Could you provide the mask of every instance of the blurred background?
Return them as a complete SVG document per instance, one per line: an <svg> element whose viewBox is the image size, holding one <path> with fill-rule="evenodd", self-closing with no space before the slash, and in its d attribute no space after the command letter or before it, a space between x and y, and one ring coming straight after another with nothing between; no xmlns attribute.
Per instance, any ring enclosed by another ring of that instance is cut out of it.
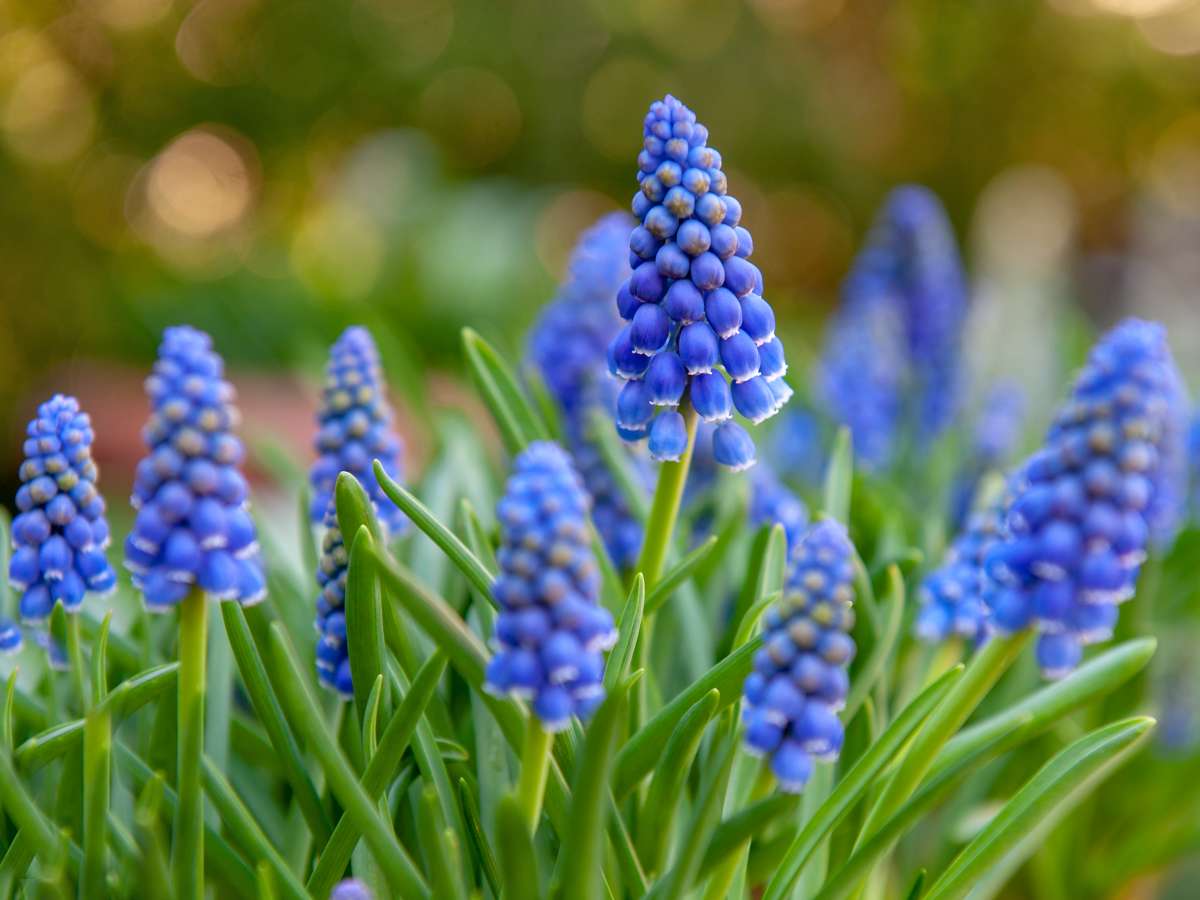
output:
<svg viewBox="0 0 1200 900"><path fill-rule="evenodd" d="M1190 313L1200 256L1200 4L1189 0L1016 0L954 3L827 0L304 0L278 5L256 0L0 0L0 489L12 496L22 428L39 399L57 389L76 390L97 419L99 462L133 459L145 406L139 385L164 325L186 321L208 330L236 373L250 427L304 447L311 433L311 405L327 345L344 325L360 321L375 329L394 379L415 455L421 456L422 430L412 425L431 378L434 403L456 407L466 393L435 373L458 369L458 327L469 323L511 354L556 283L576 233L605 209L628 206L645 106L668 90L681 96L709 126L751 227L770 298L789 332L789 354L801 360L819 344L821 322L879 201L896 182L919 181L938 191L950 211L974 280L971 362L990 376L1015 373L1046 404L1061 396L1059 310L1080 310L1101 325L1128 311L1168 319L1180 362L1197 370L1200 318Z"/></svg>

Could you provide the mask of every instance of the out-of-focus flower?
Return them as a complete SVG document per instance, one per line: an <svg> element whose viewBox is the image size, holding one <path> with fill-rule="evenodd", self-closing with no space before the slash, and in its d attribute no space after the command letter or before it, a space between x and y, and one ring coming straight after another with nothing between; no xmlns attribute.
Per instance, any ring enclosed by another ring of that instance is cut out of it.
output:
<svg viewBox="0 0 1200 900"><path fill-rule="evenodd" d="M617 384L607 371L606 349L622 325L611 300L629 274L627 241L633 222L626 213L613 213L603 217L582 235L571 256L567 278L554 301L542 312L529 337L529 355L561 412L566 441L592 500L592 517L614 564L622 569L633 566L641 547L642 529L588 432L597 409L610 418L615 417Z"/></svg>
<svg viewBox="0 0 1200 900"><path fill-rule="evenodd" d="M878 468L890 462L898 425L919 445L928 444L944 430L959 409L962 384L960 352L967 305L966 284L953 234L938 197L923 187L908 185L891 191L867 240L843 286L843 308L833 324L822 365L825 402L836 419L852 428L859 457ZM869 409L861 410L859 397L865 398Z"/></svg>
<svg viewBox="0 0 1200 900"><path fill-rule="evenodd" d="M363 881L353 878L342 880L334 888L328 900L374 900L374 895Z"/></svg>
<svg viewBox="0 0 1200 900"><path fill-rule="evenodd" d="M895 452L901 418L906 362L900 311L888 295L872 294L853 296L844 291L843 303L828 331L824 351L816 373L816 382L825 407L834 420L850 429L857 461L866 468L878 470L889 466Z"/></svg>
<svg viewBox="0 0 1200 900"><path fill-rule="evenodd" d="M9 564L9 582L22 593L19 604L21 619L32 623L46 620L59 600L68 614L78 612L87 593L106 594L115 588L115 575L104 552L110 541L105 503L97 488L98 471L90 453L94 435L88 415L81 411L75 398L57 394L39 407L36 415L27 427L23 462L19 471L21 485L16 496L18 514L12 524L13 553Z"/></svg>
<svg viewBox="0 0 1200 900"><path fill-rule="evenodd" d="M1039 632L1037 656L1044 674L1052 679L1067 674L1079 663L1084 645L1109 639L1118 617L1118 604L1131 596L1149 541L1173 528L1184 493L1177 460L1185 458L1182 386L1162 326L1129 318L1098 341L1076 381L1071 399L1058 413L1042 447L1020 469L1002 536L987 552L986 568L999 584L991 603L994 626L1007 633L1035 625Z"/></svg>
<svg viewBox="0 0 1200 900"><path fill-rule="evenodd" d="M744 683L746 741L749 751L770 756L771 767L783 791L800 792L812 773L813 759L836 760L844 739L843 725L836 713L844 706L848 688L847 668L856 650L849 633L853 626L853 547L842 524L827 519L812 527L797 546L782 600L764 615L764 644L755 656L754 669Z"/></svg>
<svg viewBox="0 0 1200 900"><path fill-rule="evenodd" d="M644 144L638 160L640 189L633 199L633 211L641 223L629 237L631 276L617 293L617 310L628 323L610 343L610 371L626 381L617 403L617 428L628 441L648 436L651 455L658 460L679 460L687 447L686 426L678 407L687 401L702 420L718 425L713 434L714 459L721 465L738 471L754 464L755 445L746 430L732 419L734 411L754 424L773 416L793 393L783 380L786 368L782 345L775 335L775 315L763 295L762 274L748 259L754 249L751 235L741 224L741 204L728 192L720 154L707 145L708 131L687 107L670 95L652 104L644 120Z"/></svg>
<svg viewBox="0 0 1200 900"><path fill-rule="evenodd" d="M317 599L315 625L318 635L316 654L316 667L320 682L347 699L354 695L349 661L345 609L345 593L349 558L337 520L334 505L331 501L324 519L325 528L316 578L320 592Z"/></svg>
<svg viewBox="0 0 1200 900"><path fill-rule="evenodd" d="M384 394L384 382L377 349L369 332L363 327L354 326L346 329L331 348L321 405L317 416L318 430L315 442L318 458L310 470L310 481L313 492L310 504L310 519L315 524L321 523L331 502L338 473L345 471L352 473L372 499L378 519L392 537L407 529L407 520L401 511L386 498L374 475L372 461L378 459L390 477L401 479L402 443L393 426L393 414Z"/></svg>
<svg viewBox="0 0 1200 900"><path fill-rule="evenodd" d="M966 522L981 479L985 473L1004 465L1018 444L1024 422L1026 400L1024 390L1015 382L1001 381L993 385L987 394L974 426L969 453L953 485L951 497L951 519L957 527Z"/></svg>
<svg viewBox="0 0 1200 900"><path fill-rule="evenodd" d="M19 651L23 645L23 637L19 624L6 617L0 617L0 654L7 655Z"/></svg>
<svg viewBox="0 0 1200 900"><path fill-rule="evenodd" d="M187 325L166 329L152 375L145 382L153 411L142 433L150 453L138 463L131 502L138 514L125 545L125 563L151 611L166 611L179 604L193 587L215 598L233 598L248 606L265 597L265 583L254 523L248 511L248 486L239 468L245 451L233 431L239 420L232 387L223 377L223 364L208 335Z"/></svg>
<svg viewBox="0 0 1200 900"><path fill-rule="evenodd" d="M810 409L793 404L779 419L771 439L770 456L776 470L789 479L795 479L807 488L817 486L823 477L825 462L825 451L820 420Z"/></svg>
<svg viewBox="0 0 1200 900"><path fill-rule="evenodd" d="M497 650L486 671L486 687L492 692L530 698L535 714L549 731L567 727L572 716L587 718L603 698L603 652L615 643L616 633L610 613L598 604L599 572L589 542L587 519L588 497L568 455L554 443L534 442L518 456L496 513L501 527L501 546L496 556L501 570L492 590L501 610L496 619L493 644Z"/></svg>
<svg viewBox="0 0 1200 900"><path fill-rule="evenodd" d="M790 560L804 534L809 518L807 505L779 479L774 470L765 464L759 464L751 475L750 487L749 519L754 526L781 524L785 531L788 556Z"/></svg>

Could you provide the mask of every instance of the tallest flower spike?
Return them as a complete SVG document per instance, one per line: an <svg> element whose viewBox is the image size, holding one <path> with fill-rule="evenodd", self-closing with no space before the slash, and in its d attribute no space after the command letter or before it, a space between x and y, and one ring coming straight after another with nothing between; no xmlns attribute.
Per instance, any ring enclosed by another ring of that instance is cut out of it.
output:
<svg viewBox="0 0 1200 900"><path fill-rule="evenodd" d="M671 95L652 104L644 120L644 141L637 178L640 186L631 206L641 223L629 238L632 274L616 295L619 314L628 322L609 346L610 368L625 381L617 405L618 429L627 440L648 435L651 455L662 461L678 461L687 450L687 428L679 407L688 402L702 420L717 424L712 437L715 461L736 471L754 463L754 443L742 426L732 420L733 411L755 424L775 414L792 394L782 377L787 370L771 307L763 297L762 273L748 259L754 247L750 232L740 224L742 205L729 193L719 151L707 145L708 131L689 109Z"/></svg>
<svg viewBox="0 0 1200 900"><path fill-rule="evenodd" d="M247 510L248 486L239 468L244 455L243 445L231 432L239 419L232 386L223 379L223 362L213 350L209 335L188 326L167 328L152 375L145 382L153 409L142 435L150 452L137 467L131 503L138 512L125 549L126 564L150 611L166 611L178 605L193 587L217 599L235 598L247 606L265 597L265 584L254 525Z"/></svg>

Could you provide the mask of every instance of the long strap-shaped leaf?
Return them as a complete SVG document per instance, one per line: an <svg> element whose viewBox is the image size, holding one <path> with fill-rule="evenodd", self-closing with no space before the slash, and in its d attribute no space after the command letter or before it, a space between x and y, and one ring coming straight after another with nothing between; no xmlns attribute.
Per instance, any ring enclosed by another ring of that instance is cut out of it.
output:
<svg viewBox="0 0 1200 900"><path fill-rule="evenodd" d="M493 347L471 328L464 328L462 334L464 352L472 378L498 425L507 450L515 455L531 441L549 438L548 432L520 388L516 378Z"/></svg>
<svg viewBox="0 0 1200 900"><path fill-rule="evenodd" d="M416 866L354 774L350 764L323 720L320 710L306 686L306 681L279 623L273 623L270 632L271 657L282 676L276 681L290 723L303 734L309 749L319 761L332 791L348 814L355 820L392 890L401 897L430 898L429 889Z"/></svg>
<svg viewBox="0 0 1200 900"><path fill-rule="evenodd" d="M958 666L949 670L924 690L908 705L842 779L796 837L766 888L762 900L781 900L789 896L811 854L873 786L877 775L895 756L914 733L947 696L963 676L963 666Z"/></svg>
<svg viewBox="0 0 1200 900"><path fill-rule="evenodd" d="M491 601L492 575L480 560L457 535L441 522L436 517L418 498L389 476L377 459L374 464L374 473L383 492L408 516L410 520L436 544L481 595Z"/></svg>
<svg viewBox="0 0 1200 900"><path fill-rule="evenodd" d="M1135 751L1155 723L1149 717L1137 717L1115 723L1095 731L1073 743L1050 760L1000 811L995 817L957 856L925 896L925 900L953 900L966 896L975 885L998 868L1010 872L1034 851L1048 832L1096 786Z"/></svg>

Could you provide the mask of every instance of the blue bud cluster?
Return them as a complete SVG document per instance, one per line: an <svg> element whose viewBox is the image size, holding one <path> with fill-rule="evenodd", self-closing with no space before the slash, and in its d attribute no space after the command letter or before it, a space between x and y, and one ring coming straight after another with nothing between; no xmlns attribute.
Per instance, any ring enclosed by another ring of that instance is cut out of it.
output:
<svg viewBox="0 0 1200 900"><path fill-rule="evenodd" d="M18 514L12 524L13 553L9 564L9 582L22 593L19 605L21 618L32 623L46 620L57 601L61 601L66 612L78 612L87 593L105 594L115 589L115 574L104 553L110 539L105 503L97 488L98 470L90 454L94 436L90 419L72 396L56 395L38 407L37 414L27 427L23 462L19 471L21 485L16 496Z"/></svg>
<svg viewBox="0 0 1200 900"><path fill-rule="evenodd" d="M831 332L824 363L832 375L826 382L826 401L832 413L854 431L856 454L878 468L890 463L897 431L901 424L919 445L935 439L953 420L961 400L961 343L967 308L967 286L952 230L937 196L921 186L897 187L888 197L867 240L843 286L843 311ZM879 304L891 308L889 326L878 331L869 328L863 338L861 324L877 314ZM864 372L856 372L856 366L870 362L875 353L883 356ZM867 410L859 408L860 398L866 400Z"/></svg>
<svg viewBox="0 0 1200 900"><path fill-rule="evenodd" d="M142 434L149 452L137 466L131 502L137 514L125 546L125 563L151 611L166 611L179 604L194 586L216 599L233 598L246 605L261 601L266 591L255 526L248 509L248 485L239 469L245 448L233 433L238 421L233 388L223 377L223 363L207 334L186 325L166 329L155 366L145 385L153 410Z"/></svg>
<svg viewBox="0 0 1200 900"><path fill-rule="evenodd" d="M769 756L771 767L783 791L800 792L812 773L814 759L836 760L844 740L843 725L836 713L844 706L848 688L847 668L856 650L850 634L854 623L853 598L854 549L842 524L827 519L811 527L796 548L782 600L764 615L764 644L754 658L754 669L744 683L745 741L750 752Z"/></svg>
<svg viewBox="0 0 1200 900"><path fill-rule="evenodd" d="M598 605L599 573L590 545L587 517L588 497L567 453L551 442L534 442L519 455L496 511L501 530L501 545L496 556L501 571L492 589L499 608L493 639L495 653L486 671L486 688L493 693L531 699L534 712L546 728L557 731L569 725L572 715L587 719L603 698L603 651L611 647L617 637L610 612Z"/></svg>
<svg viewBox="0 0 1200 900"><path fill-rule="evenodd" d="M384 494L375 477L372 462L377 458L390 477L401 478L402 443L393 426L393 414L385 398L384 383L378 352L370 334L364 327L354 326L345 330L331 349L317 422L319 426L314 445L318 456L309 473L312 492L309 514L314 525L321 523L333 496L337 475L344 470L353 474L372 499L379 522L393 536L402 534L407 527L406 517Z"/></svg>
<svg viewBox="0 0 1200 900"><path fill-rule="evenodd" d="M939 567L925 576L920 589L921 604L914 625L915 634L925 642L936 643L955 635L971 641L978 647L991 636L990 606L995 586L985 572L984 563L989 550L1000 537L1006 508L1011 498L1005 494L986 507L971 514L966 527L952 543Z"/></svg>
<svg viewBox="0 0 1200 900"><path fill-rule="evenodd" d="M19 625L14 621L6 617L0 617L0 655L9 655L17 652L23 647L23 636Z"/></svg>
<svg viewBox="0 0 1200 900"><path fill-rule="evenodd" d="M603 217L582 235L571 256L567 278L554 301L545 308L529 336L529 355L561 412L566 441L592 500L592 517L614 565L625 570L635 564L642 542L642 529L590 435L593 419L600 410L609 420L615 416L617 383L607 372L606 349L622 325L611 299L629 275L627 241L633 222L626 213L612 213ZM639 473L649 477L642 457L631 459Z"/></svg>
<svg viewBox="0 0 1200 900"><path fill-rule="evenodd" d="M608 349L610 370L625 381L617 402L617 422L621 435L631 441L648 436L651 455L658 460L680 460L687 447L687 431L679 406L686 398L701 419L717 424L712 440L716 462L737 471L754 464L755 446L747 431L732 419L734 411L755 424L777 413L793 392L782 379L787 369L782 344L775 334L775 316L763 293L762 275L749 258L754 248L750 232L741 225L741 204L728 192L720 154L707 145L708 132L689 109L671 95L653 103L644 120L644 144L638 159L640 191L633 197L633 211L641 223L629 236L631 276L617 293L617 310L627 322Z"/></svg>
<svg viewBox="0 0 1200 900"><path fill-rule="evenodd" d="M791 558L804 535L809 519L807 506L790 488L781 481L773 469L765 464L759 464L750 479L750 497L748 514L751 523L758 528L764 525L781 525L785 532L788 558Z"/></svg>
<svg viewBox="0 0 1200 900"><path fill-rule="evenodd" d="M322 684L348 699L354 695L349 659L345 607L346 582L349 558L337 520L334 505L331 501L324 519L325 527L316 578L320 592L317 598L315 626L318 634L316 653L317 676Z"/></svg>
<svg viewBox="0 0 1200 900"><path fill-rule="evenodd" d="M1037 658L1045 676L1063 677L1079 663L1084 645L1109 639L1117 620L1119 603L1130 597L1153 530L1176 518L1171 506L1185 495L1174 460L1184 458L1183 389L1161 325L1131 318L1114 328L1095 345L1066 405L1059 410L1042 446L1020 469L1002 536L987 553L986 569L999 585L991 602L994 625L1007 633L1035 625L1039 632Z"/></svg>

